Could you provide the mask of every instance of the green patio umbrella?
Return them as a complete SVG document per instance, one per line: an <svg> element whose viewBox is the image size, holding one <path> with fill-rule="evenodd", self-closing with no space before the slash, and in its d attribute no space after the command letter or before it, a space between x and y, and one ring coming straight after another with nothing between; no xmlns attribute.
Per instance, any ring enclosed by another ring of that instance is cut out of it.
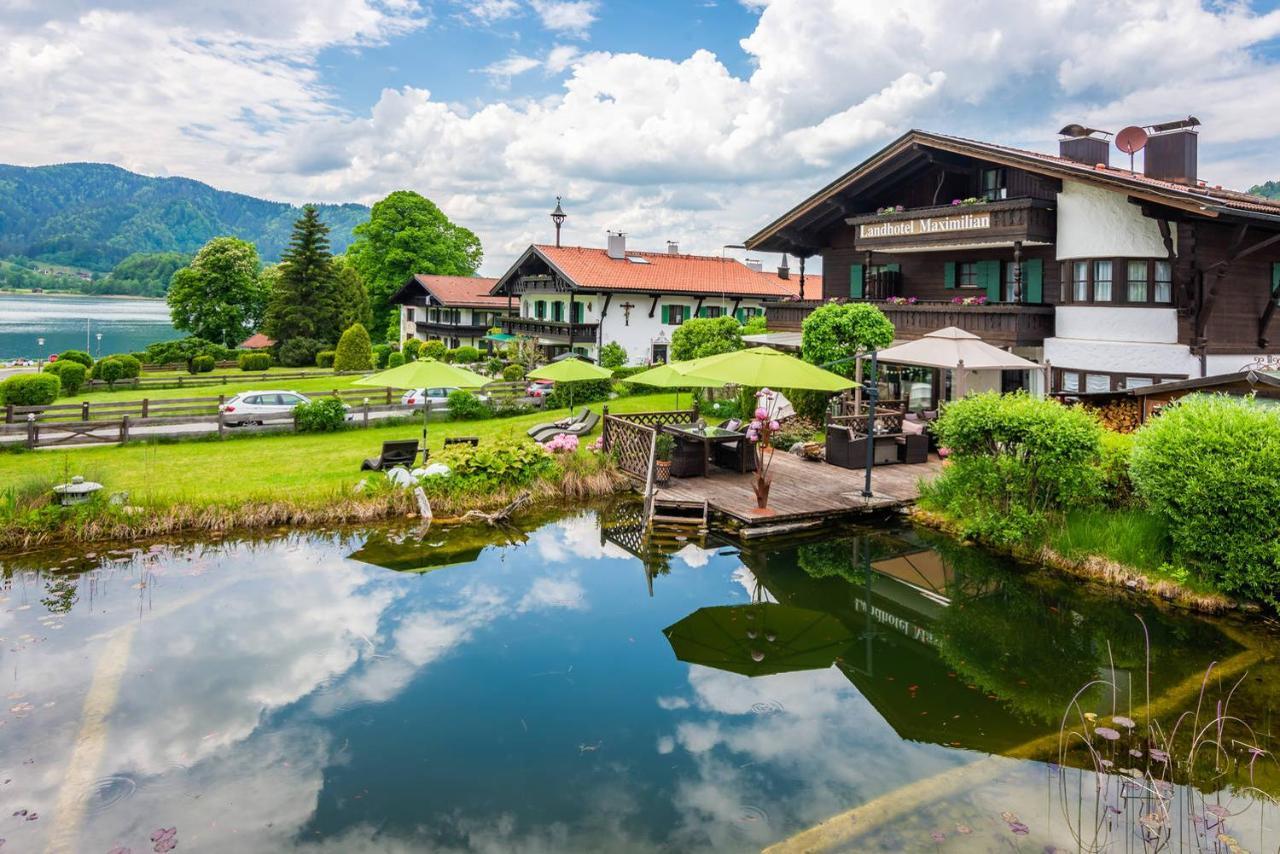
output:
<svg viewBox="0 0 1280 854"><path fill-rule="evenodd" d="M788 672L828 668L854 638L842 622L832 615L808 609L770 603L758 603L749 605L702 607L663 631L679 660L753 677Z"/></svg>
<svg viewBox="0 0 1280 854"><path fill-rule="evenodd" d="M694 377L759 388L783 388L838 392L859 385L851 380L769 347L761 346L673 364L669 366L675 371L688 377Z"/></svg>
<svg viewBox="0 0 1280 854"><path fill-rule="evenodd" d="M679 409L679 390L683 388L718 388L728 384L722 381L711 379L705 379L680 373L669 364L664 364L628 377L625 381L631 383L637 383L656 387L676 390L676 408Z"/></svg>
<svg viewBox="0 0 1280 854"><path fill-rule="evenodd" d="M474 389L490 384L493 380L466 369L442 362L431 357L410 362L355 380L352 385L399 388L397 389L442 388ZM427 437L427 424L428 406L423 406L423 418L422 445L425 452Z"/></svg>
<svg viewBox="0 0 1280 854"><path fill-rule="evenodd" d="M547 364L528 373L527 378L540 379L569 384L569 409L572 410L572 383L610 378L614 373L610 370L577 358L568 358Z"/></svg>
<svg viewBox="0 0 1280 854"><path fill-rule="evenodd" d="M475 561L490 541L460 534L439 541L411 538L396 539L380 531L371 534L363 546L346 557L352 560L402 573L423 574L449 566L471 563Z"/></svg>

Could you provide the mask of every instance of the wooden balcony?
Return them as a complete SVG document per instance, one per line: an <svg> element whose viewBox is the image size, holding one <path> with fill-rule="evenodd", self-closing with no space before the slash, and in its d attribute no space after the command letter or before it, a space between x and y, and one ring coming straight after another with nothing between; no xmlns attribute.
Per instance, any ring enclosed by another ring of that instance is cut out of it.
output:
<svg viewBox="0 0 1280 854"><path fill-rule="evenodd" d="M574 343L589 344L597 339L599 325L595 323L570 323L522 317L508 317L499 320L503 332L514 335L547 339L558 342L569 343L571 334Z"/></svg>
<svg viewBox="0 0 1280 854"><path fill-rule="evenodd" d="M954 326L973 333L994 346L1042 346L1044 339L1054 334L1054 306L1004 303L965 306L946 301L921 301L911 305L873 302L894 323L896 340L913 340L942 328ZM771 304L767 310L767 325L770 331L800 331L805 317L822 303L814 301Z"/></svg>
<svg viewBox="0 0 1280 854"><path fill-rule="evenodd" d="M416 327L419 334L444 338L459 337L457 338L480 337L486 335L491 327L481 324L452 324L440 322L416 321Z"/></svg>

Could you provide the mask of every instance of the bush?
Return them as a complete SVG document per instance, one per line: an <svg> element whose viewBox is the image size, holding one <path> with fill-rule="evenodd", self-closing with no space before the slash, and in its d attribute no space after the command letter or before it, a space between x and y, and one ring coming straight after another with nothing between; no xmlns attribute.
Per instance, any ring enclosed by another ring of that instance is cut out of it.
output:
<svg viewBox="0 0 1280 854"><path fill-rule="evenodd" d="M190 373L207 373L211 372L215 369L216 365L215 359L210 355L205 355L195 356L191 361L189 368Z"/></svg>
<svg viewBox="0 0 1280 854"><path fill-rule="evenodd" d="M555 463L551 455L536 443L525 441L499 441L484 443L474 447L464 444L450 446L437 456L433 454L432 460L450 466L452 476L445 478L427 478L426 485L461 491L492 491L505 488L526 486L539 477L552 473L555 469Z"/></svg>
<svg viewBox="0 0 1280 854"><path fill-rule="evenodd" d="M556 383L549 394L544 398L544 409L552 409L569 406L571 401L575 406L592 402L605 400L609 399L613 392L613 384L611 379L605 378L598 380L582 381L570 383Z"/></svg>
<svg viewBox="0 0 1280 854"><path fill-rule="evenodd" d="M1098 465L1101 492L1103 499L1109 506L1117 508L1129 506L1133 503L1134 493L1130 470L1134 441L1133 434L1104 430L1101 435L1100 454Z"/></svg>
<svg viewBox="0 0 1280 854"><path fill-rule="evenodd" d="M403 344L402 351L406 361L415 361L419 358L422 348L424 342L419 339L411 338Z"/></svg>
<svg viewBox="0 0 1280 854"><path fill-rule="evenodd" d="M989 392L949 403L932 427L940 445L950 448L951 456L941 475L923 491L926 505L942 510L963 525L965 535L1008 546L1027 542L1042 531L1050 513L1087 506L1098 497L1101 428L1093 417L1079 408L1068 408L1054 401L1033 399L1024 393L1005 395Z"/></svg>
<svg viewBox="0 0 1280 854"><path fill-rule="evenodd" d="M423 343L419 355L420 358L431 358L443 362L447 349L443 341L437 340L430 340Z"/></svg>
<svg viewBox="0 0 1280 854"><path fill-rule="evenodd" d="M802 355L804 360L847 377L855 376L856 364L853 357L860 352L882 349L890 345L894 336L894 326L877 306L867 303L829 303L818 307L805 318L802 327Z"/></svg>
<svg viewBox="0 0 1280 854"><path fill-rule="evenodd" d="M791 403L797 415L809 421L825 423L827 409L833 395L826 392L812 390L784 389L784 394Z"/></svg>
<svg viewBox="0 0 1280 854"><path fill-rule="evenodd" d="M243 371L266 371L272 366L272 359L269 353L263 352L246 352L240 354L237 360L239 368Z"/></svg>
<svg viewBox="0 0 1280 854"><path fill-rule="evenodd" d="M670 356L673 361L681 361L740 350L743 346L741 326L734 317L726 315L716 318L691 318L679 326L672 334Z"/></svg>
<svg viewBox="0 0 1280 854"><path fill-rule="evenodd" d="M376 344L371 347L375 368L382 369L387 367L388 358L392 350L390 346L385 344Z"/></svg>
<svg viewBox="0 0 1280 854"><path fill-rule="evenodd" d="M615 341L611 341L603 346L600 351L599 358L599 363L601 367L615 370L624 367L627 363L628 359L628 355L626 351L620 344Z"/></svg>
<svg viewBox="0 0 1280 854"><path fill-rule="evenodd" d="M0 402L17 406L38 406L55 403L61 389L60 377L55 374L38 373L40 374L19 374L10 377L0 384Z"/></svg>
<svg viewBox="0 0 1280 854"><path fill-rule="evenodd" d="M504 369L504 364L503 360L497 357L490 357L486 363L486 370L490 376L499 376Z"/></svg>
<svg viewBox="0 0 1280 854"><path fill-rule="evenodd" d="M525 370L524 366L517 364L509 364L502 371L502 377L505 382L518 382L524 380L525 376Z"/></svg>
<svg viewBox="0 0 1280 854"><path fill-rule="evenodd" d="M293 413L297 432L332 432L342 429L346 424L346 408L340 399L329 397L294 406Z"/></svg>
<svg viewBox="0 0 1280 854"><path fill-rule="evenodd" d="M59 376L62 395L74 395L83 387L88 371L83 363L73 360L64 359L60 357L58 361L46 365L43 371Z"/></svg>
<svg viewBox="0 0 1280 854"><path fill-rule="evenodd" d="M450 393L447 400L448 409L453 420L478 420L492 417L493 413L491 407L469 391L459 389Z"/></svg>
<svg viewBox="0 0 1280 854"><path fill-rule="evenodd" d="M59 354L58 361L63 362L70 361L78 363L82 365L86 368L91 368L93 364L93 360L87 352L75 350L68 350Z"/></svg>
<svg viewBox="0 0 1280 854"><path fill-rule="evenodd" d="M141 373L141 364L134 356L127 354L113 354L97 361L93 366L91 373L91 379L106 380L107 378L103 373L103 363L109 360L116 362L120 366L121 374L117 379L133 379L139 377Z"/></svg>
<svg viewBox="0 0 1280 854"><path fill-rule="evenodd" d="M236 351L205 339L194 336L172 341L148 344L140 361L151 364L187 363L191 358L201 355L211 355L217 360L225 360L237 358Z"/></svg>
<svg viewBox="0 0 1280 854"><path fill-rule="evenodd" d="M333 368L336 354L334 350L325 350L317 353L315 363L317 368Z"/></svg>
<svg viewBox="0 0 1280 854"><path fill-rule="evenodd" d="M96 363L94 367L95 378L106 382L109 388L114 389L114 384L125 378L126 369L124 364L117 357L107 357Z"/></svg>
<svg viewBox="0 0 1280 854"><path fill-rule="evenodd" d="M364 371L373 369L372 345L368 333L362 324L356 323L344 331L336 348L333 364L334 371Z"/></svg>
<svg viewBox="0 0 1280 854"><path fill-rule="evenodd" d="M280 345L278 353L280 364L289 367L309 367L314 365L316 354L328 346L326 342L311 338L301 337L296 337L287 340Z"/></svg>
<svg viewBox="0 0 1280 854"><path fill-rule="evenodd" d="M476 347L468 345L464 345L457 348L452 351L452 361L461 364L472 364L479 361L481 357L481 353Z"/></svg>
<svg viewBox="0 0 1280 854"><path fill-rule="evenodd" d="M398 351L394 351L389 354L387 363L387 367L390 368L398 367L405 364L404 354Z"/></svg>
<svg viewBox="0 0 1280 854"><path fill-rule="evenodd" d="M1166 408L1135 434L1130 472L1136 491L1168 525L1175 560L1218 589L1280 604L1280 525L1275 508L1280 505L1280 411L1247 399L1218 396L1191 395Z"/></svg>

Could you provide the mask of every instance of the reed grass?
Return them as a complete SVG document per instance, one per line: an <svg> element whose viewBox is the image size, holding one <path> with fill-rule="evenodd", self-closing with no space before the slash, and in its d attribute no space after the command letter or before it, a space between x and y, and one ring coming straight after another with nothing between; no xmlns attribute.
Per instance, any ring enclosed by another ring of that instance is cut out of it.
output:
<svg viewBox="0 0 1280 854"><path fill-rule="evenodd" d="M1071 559L1095 555L1147 572L1161 572L1161 567L1170 562L1171 541L1166 523L1154 514L1137 509L1093 509L1070 511L1050 533L1048 546Z"/></svg>

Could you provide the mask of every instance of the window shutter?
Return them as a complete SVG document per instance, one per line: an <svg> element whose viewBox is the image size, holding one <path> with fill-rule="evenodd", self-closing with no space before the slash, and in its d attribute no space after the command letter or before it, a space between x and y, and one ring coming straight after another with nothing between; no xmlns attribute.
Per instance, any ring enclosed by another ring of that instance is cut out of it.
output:
<svg viewBox="0 0 1280 854"><path fill-rule="evenodd" d="M859 264L852 264L850 271L849 297L855 299L862 299L864 292L864 282L863 265Z"/></svg>
<svg viewBox="0 0 1280 854"><path fill-rule="evenodd" d="M575 323L584 323L584 314L585 310L583 304L579 302L575 302L573 305L573 314L572 321Z"/></svg>
<svg viewBox="0 0 1280 854"><path fill-rule="evenodd" d="M734 313L735 317L739 323L745 325L746 321L746 312L744 308L738 308Z"/></svg>
<svg viewBox="0 0 1280 854"><path fill-rule="evenodd" d="M1272 267L1272 274L1271 295L1280 304L1280 262L1273 262Z"/></svg>
<svg viewBox="0 0 1280 854"><path fill-rule="evenodd" d="M948 289L954 289L956 286L956 262L946 262L944 265L944 287Z"/></svg>
<svg viewBox="0 0 1280 854"><path fill-rule="evenodd" d="M997 259L978 262L977 267L978 278L980 286L985 288L988 301L997 303L1001 298L1000 263Z"/></svg>
<svg viewBox="0 0 1280 854"><path fill-rule="evenodd" d="M670 314L670 305L663 305L661 308L661 323L664 325L670 325L671 321Z"/></svg>
<svg viewBox="0 0 1280 854"><path fill-rule="evenodd" d="M1031 259L1023 263L1023 286L1024 302L1038 304L1043 303L1043 259Z"/></svg>

